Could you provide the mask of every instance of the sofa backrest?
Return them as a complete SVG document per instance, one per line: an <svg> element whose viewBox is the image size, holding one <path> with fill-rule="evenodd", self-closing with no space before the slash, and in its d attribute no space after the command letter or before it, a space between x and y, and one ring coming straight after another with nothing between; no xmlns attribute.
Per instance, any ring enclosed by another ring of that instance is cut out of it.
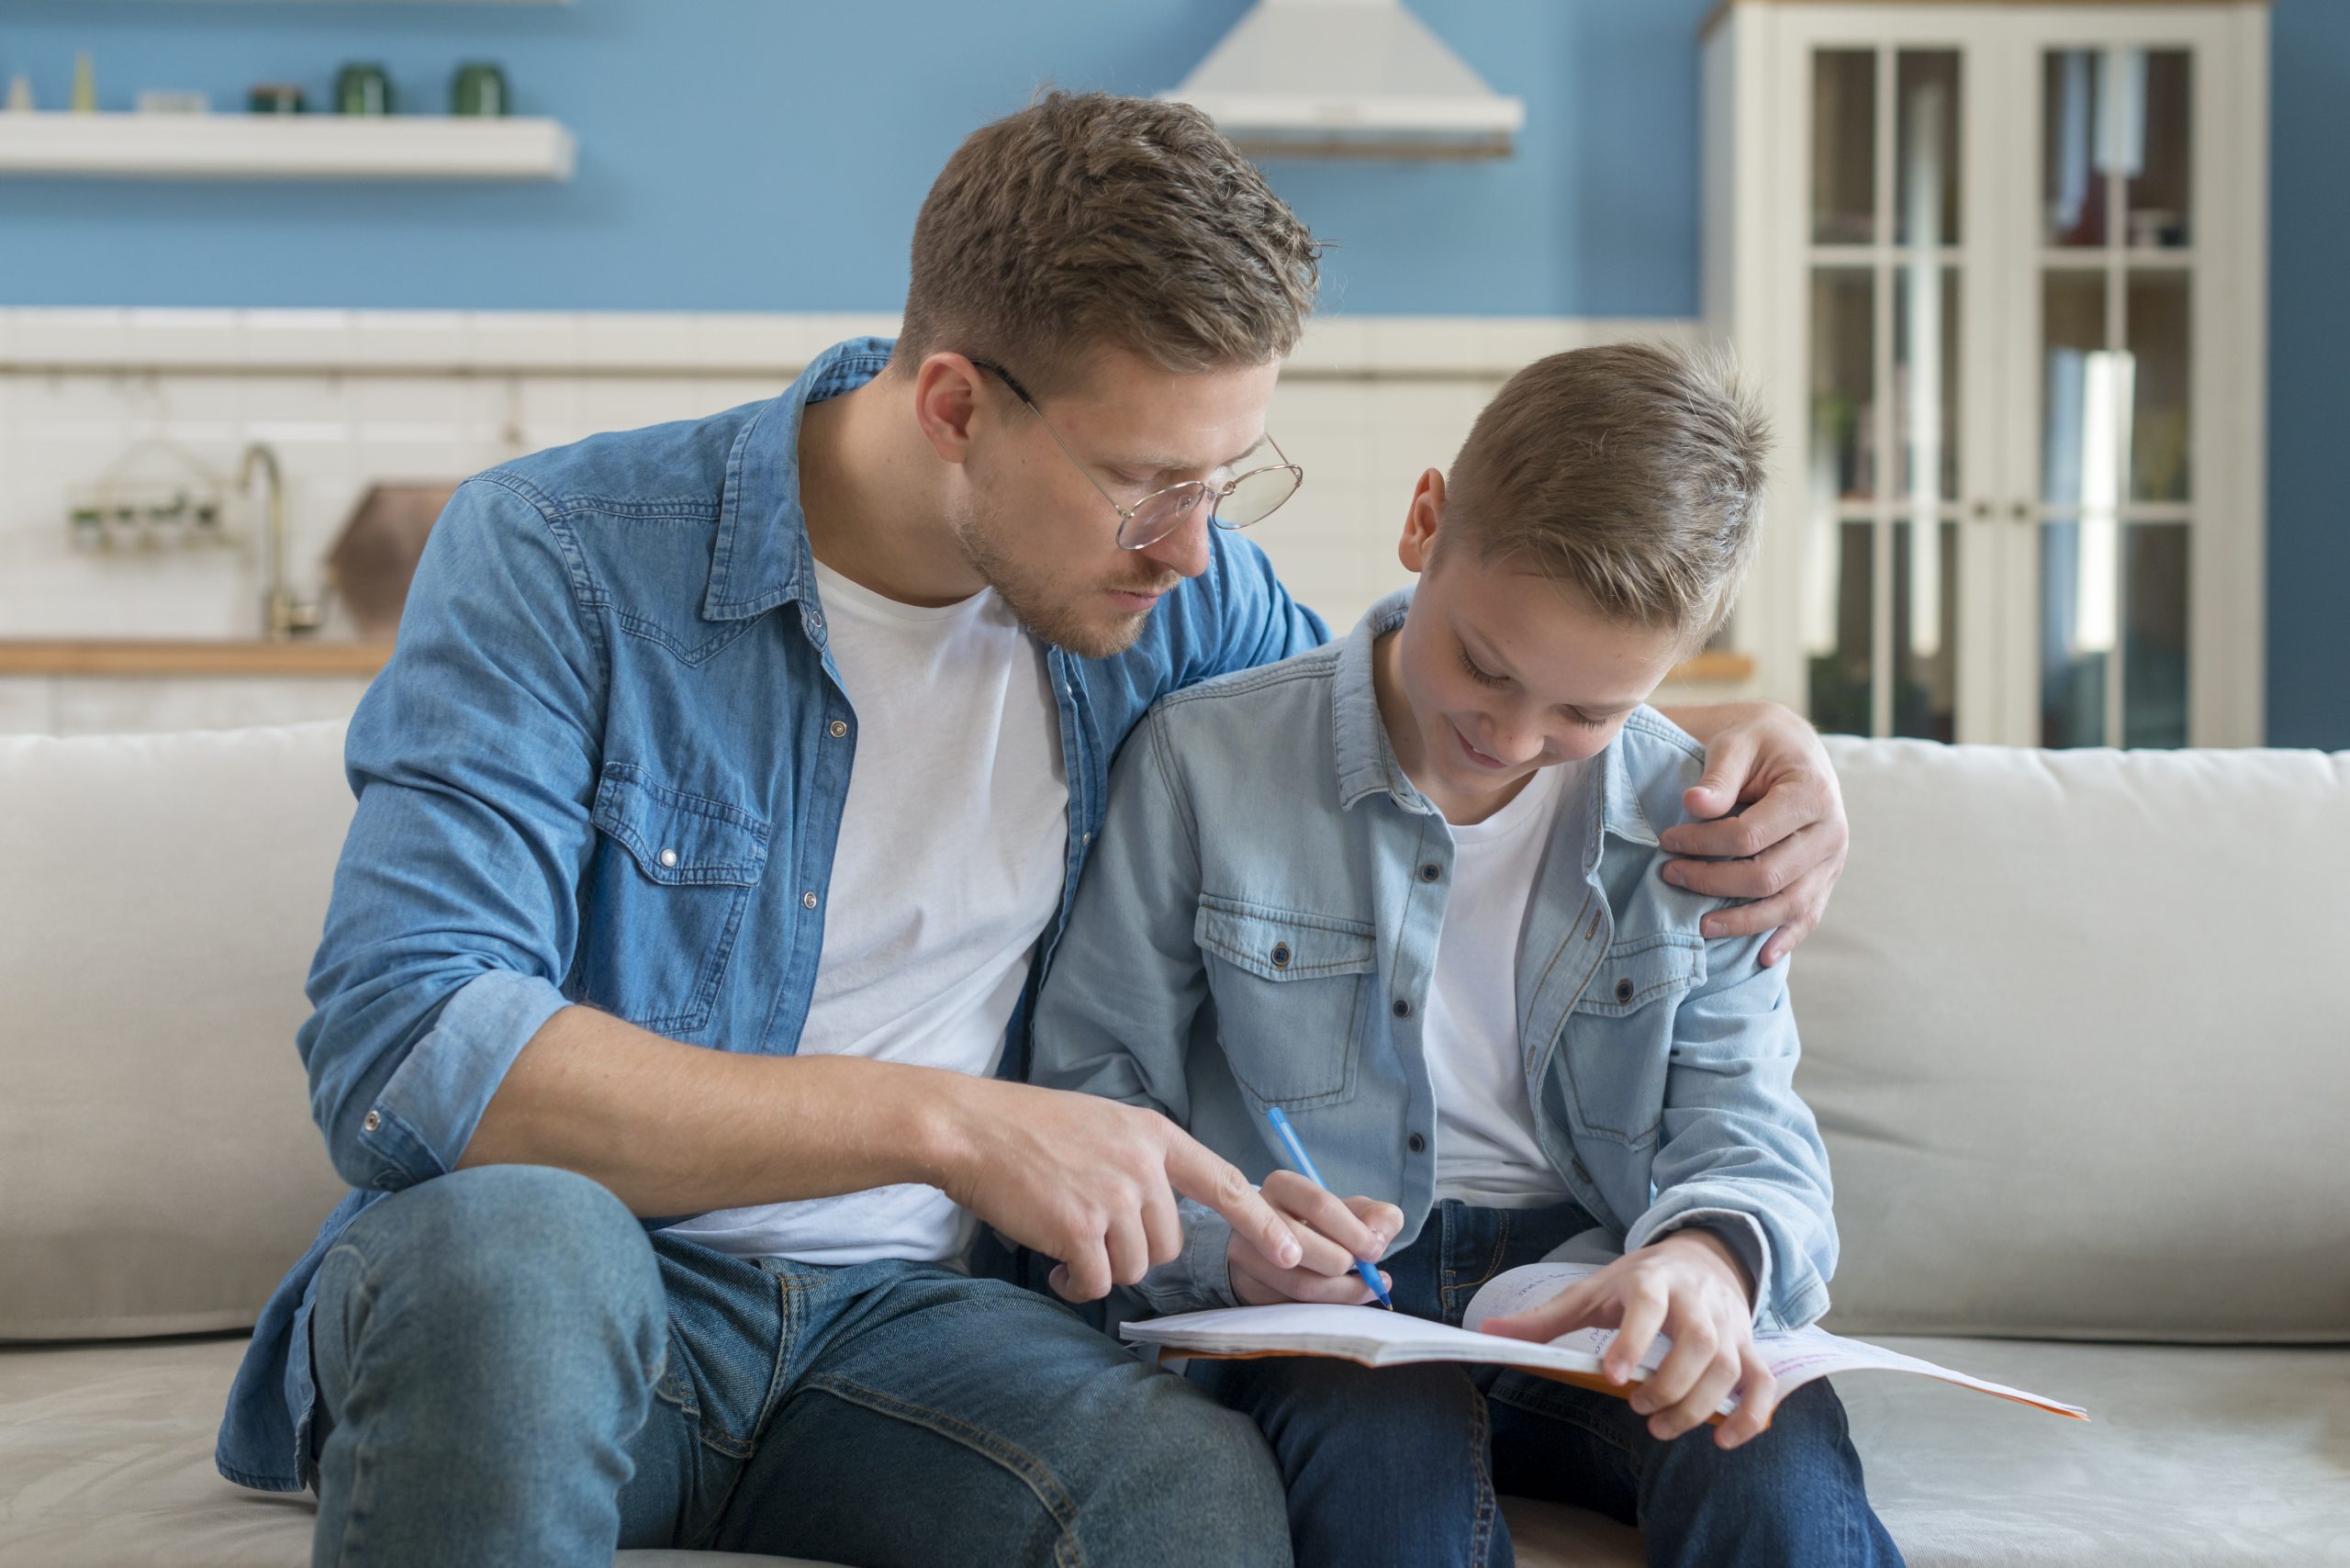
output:
<svg viewBox="0 0 2350 1568"><path fill-rule="evenodd" d="M1806 1053L1798 1081L1831 1148L1843 1249L1830 1326L1850 1330L2198 1339L2350 1339L2350 1189L2335 1153L2350 1142L2350 1009L2337 969L2350 935L2350 757L2280 752L2071 753L1838 741L1834 750L1854 827L1854 856L1826 924L1795 958L1791 980ZM342 1192L309 1116L294 1035L352 801L341 775L340 722L229 732L95 738L0 737L0 1339L123 1336L243 1327Z"/></svg>
<svg viewBox="0 0 2350 1568"><path fill-rule="evenodd" d="M1852 863L1822 928L1795 958L1790 982L1805 1054L1796 1082L1819 1118L1830 1150L1843 1251L1828 1326L1856 1333L1951 1332L2098 1338L2350 1340L2350 756L2285 751L2069 752L1837 741L1832 749L1854 827Z"/></svg>
<svg viewBox="0 0 2350 1568"><path fill-rule="evenodd" d="M0 737L0 1339L117 1337L244 1327L343 1191L309 1115L294 1033L308 1011L301 986L321 928L333 869L353 806L341 769L341 722L281 728L90 738Z"/></svg>

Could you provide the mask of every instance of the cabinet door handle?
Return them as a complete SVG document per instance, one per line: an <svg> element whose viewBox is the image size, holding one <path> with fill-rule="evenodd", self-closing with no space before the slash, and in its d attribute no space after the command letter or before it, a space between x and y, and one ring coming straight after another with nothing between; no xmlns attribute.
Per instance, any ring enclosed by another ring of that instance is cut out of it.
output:
<svg viewBox="0 0 2350 1568"><path fill-rule="evenodd" d="M2032 520L2032 505L2029 500L2019 499L2012 503L2010 514L2013 521L2020 524L2029 524Z"/></svg>
<svg viewBox="0 0 2350 1568"><path fill-rule="evenodd" d="M1989 499L1978 498L1972 505L1971 513L1974 518L1979 521L1987 520L1993 515L1995 509Z"/></svg>

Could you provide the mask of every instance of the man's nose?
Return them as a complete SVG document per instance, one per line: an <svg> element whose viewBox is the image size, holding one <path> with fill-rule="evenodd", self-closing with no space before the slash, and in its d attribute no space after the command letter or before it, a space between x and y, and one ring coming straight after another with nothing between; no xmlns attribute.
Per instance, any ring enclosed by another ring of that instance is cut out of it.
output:
<svg viewBox="0 0 2350 1568"><path fill-rule="evenodd" d="M1209 537L1209 508L1203 505L1192 509L1182 522L1160 539L1135 553L1187 578L1195 577L1206 571L1212 554Z"/></svg>

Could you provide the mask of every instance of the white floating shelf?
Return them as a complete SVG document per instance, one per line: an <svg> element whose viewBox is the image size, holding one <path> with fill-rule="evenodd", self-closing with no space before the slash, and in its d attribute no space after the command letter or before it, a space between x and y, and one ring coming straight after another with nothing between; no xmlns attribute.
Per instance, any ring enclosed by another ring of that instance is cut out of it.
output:
<svg viewBox="0 0 2350 1568"><path fill-rule="evenodd" d="M565 181L573 174L576 145L567 127L551 119L495 118L136 114L132 113L0 112L0 174L204 179Z"/></svg>

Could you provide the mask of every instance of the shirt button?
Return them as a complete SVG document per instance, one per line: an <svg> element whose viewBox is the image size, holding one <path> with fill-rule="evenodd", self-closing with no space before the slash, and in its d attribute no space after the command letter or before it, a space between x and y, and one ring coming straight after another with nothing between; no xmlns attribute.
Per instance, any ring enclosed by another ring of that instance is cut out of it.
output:
<svg viewBox="0 0 2350 1568"><path fill-rule="evenodd" d="M369 1133L375 1132L380 1127L381 1118L379 1111L370 1110L363 1120L363 1130Z"/></svg>
<svg viewBox="0 0 2350 1568"><path fill-rule="evenodd" d="M1629 977L1619 979L1616 985L1614 992L1617 1002L1620 1004L1629 1002L1635 992L1634 982Z"/></svg>
<svg viewBox="0 0 2350 1568"><path fill-rule="evenodd" d="M1089 845L1093 841L1095 834L1089 829L1081 834L1081 843Z"/></svg>
<svg viewBox="0 0 2350 1568"><path fill-rule="evenodd" d="M659 852L658 858L661 865L666 868L673 868L677 865L679 857L677 852L673 848L665 848Z"/></svg>
<svg viewBox="0 0 2350 1568"><path fill-rule="evenodd" d="M834 720L828 726L828 732L832 738L838 739L843 738L847 734L848 726L844 721Z"/></svg>
<svg viewBox="0 0 2350 1568"><path fill-rule="evenodd" d="M1398 1018L1408 1018L1412 1012L1412 1004L1406 1000L1398 998L1392 1004L1393 1014Z"/></svg>
<svg viewBox="0 0 2350 1568"><path fill-rule="evenodd" d="M1276 943L1270 953L1270 963L1277 969L1285 969L1291 961L1292 952L1287 943Z"/></svg>
<svg viewBox="0 0 2350 1568"><path fill-rule="evenodd" d="M1439 879L1441 873L1441 868L1433 862L1421 866L1419 872L1420 879L1425 882L1432 883Z"/></svg>
<svg viewBox="0 0 2350 1568"><path fill-rule="evenodd" d="M801 902L806 909L814 910L818 905L818 896L813 890L803 892Z"/></svg>
<svg viewBox="0 0 2350 1568"><path fill-rule="evenodd" d="M1422 1135L1416 1132L1410 1135L1407 1139L1407 1149L1414 1154L1422 1153L1426 1148L1426 1140Z"/></svg>

